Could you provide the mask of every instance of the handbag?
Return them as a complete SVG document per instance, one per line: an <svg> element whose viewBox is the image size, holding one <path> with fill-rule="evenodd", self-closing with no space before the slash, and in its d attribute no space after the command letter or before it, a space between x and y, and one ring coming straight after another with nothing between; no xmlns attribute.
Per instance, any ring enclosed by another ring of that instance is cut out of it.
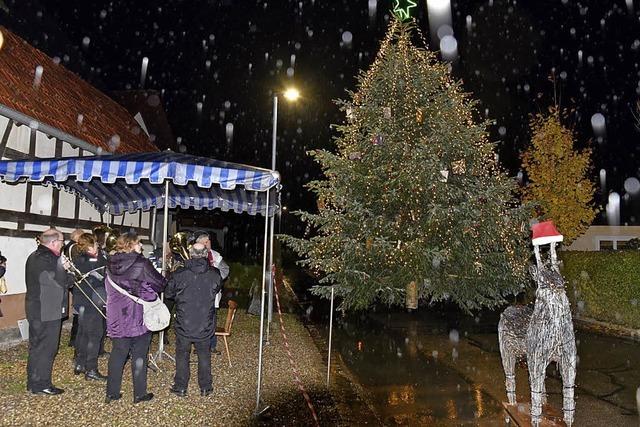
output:
<svg viewBox="0 0 640 427"><path fill-rule="evenodd" d="M153 301L146 301L133 296L119 286L107 275L107 279L110 285L119 292L133 300L135 302L143 306L143 322L147 329L153 332L159 331L165 329L170 324L170 313L167 307L163 302L161 298L156 294L157 298Z"/></svg>

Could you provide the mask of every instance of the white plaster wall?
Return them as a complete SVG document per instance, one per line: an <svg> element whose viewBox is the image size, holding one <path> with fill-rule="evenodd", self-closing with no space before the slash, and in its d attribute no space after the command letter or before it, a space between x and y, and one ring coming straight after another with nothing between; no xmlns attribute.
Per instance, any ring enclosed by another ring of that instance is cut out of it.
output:
<svg viewBox="0 0 640 427"><path fill-rule="evenodd" d="M597 250L597 241L602 239L607 240L611 237L618 237L622 240L628 240L631 238L640 238L640 226L590 226L585 233L572 242L570 246L564 248L564 250L585 251L593 251Z"/></svg>
<svg viewBox="0 0 640 427"><path fill-rule="evenodd" d="M26 260L30 253L36 249L37 245L35 239L25 238L20 238L0 236L0 250L7 259L7 270L5 276L8 289L8 295L17 294L26 292L25 280L25 266Z"/></svg>
<svg viewBox="0 0 640 427"><path fill-rule="evenodd" d="M14 125L11 132L8 140L7 147L20 151L24 153L29 153L30 132L30 128L24 125L20 126Z"/></svg>
<svg viewBox="0 0 640 427"><path fill-rule="evenodd" d="M146 211L148 212L143 212L141 213L142 217L141 227L144 228L150 228L151 215L151 211Z"/></svg>

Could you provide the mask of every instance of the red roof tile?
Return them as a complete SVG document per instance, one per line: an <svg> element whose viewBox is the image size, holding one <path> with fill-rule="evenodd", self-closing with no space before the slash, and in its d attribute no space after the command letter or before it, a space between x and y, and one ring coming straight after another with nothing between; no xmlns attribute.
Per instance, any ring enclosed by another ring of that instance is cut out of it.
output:
<svg viewBox="0 0 640 427"><path fill-rule="evenodd" d="M110 152L125 153L159 151L126 109L92 86L5 28L0 26L4 42L0 48L0 103L45 124L53 127ZM36 78L36 67L42 67L42 74L39 83Z"/></svg>

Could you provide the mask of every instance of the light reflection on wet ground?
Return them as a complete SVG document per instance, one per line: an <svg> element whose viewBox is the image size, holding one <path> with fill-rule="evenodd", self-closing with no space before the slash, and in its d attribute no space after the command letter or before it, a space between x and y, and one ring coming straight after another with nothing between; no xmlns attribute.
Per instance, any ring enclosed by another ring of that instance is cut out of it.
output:
<svg viewBox="0 0 640 427"><path fill-rule="evenodd" d="M504 399L504 376L501 366L496 334L497 315L493 313L481 318L435 316L423 313L409 315L405 313L372 313L337 320L334 326L334 350L369 394L371 402L385 425L423 425L452 426L467 425L496 426L505 425L505 417L500 401ZM640 370L637 365L640 355L640 344L632 342L582 331L576 333L579 359L576 386L576 425L587 426L611 425L622 426L638 425L635 397L635 391L640 382ZM561 386L554 364L548 371L547 388L550 400L557 409L561 409ZM527 372L521 365L517 373L519 402L528 400Z"/></svg>
<svg viewBox="0 0 640 427"><path fill-rule="evenodd" d="M443 364L423 345L418 337L417 323L411 322L402 327L390 327L368 318L348 321L338 321L334 331L334 348L339 352L344 363L369 393L371 402L384 423L388 425L439 425L443 426L476 425L505 425L505 417L501 405L482 390L479 386L469 383L454 370ZM433 324L436 334L445 331Z"/></svg>

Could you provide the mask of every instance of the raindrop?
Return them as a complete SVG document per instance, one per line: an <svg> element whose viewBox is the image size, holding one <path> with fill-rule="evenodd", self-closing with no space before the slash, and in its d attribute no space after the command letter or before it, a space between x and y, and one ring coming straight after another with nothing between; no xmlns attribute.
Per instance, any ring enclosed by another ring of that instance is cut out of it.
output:
<svg viewBox="0 0 640 427"><path fill-rule="evenodd" d="M118 148L121 142L119 135L115 134L109 139L108 144L108 148L110 152L115 152Z"/></svg>
<svg viewBox="0 0 640 427"><path fill-rule="evenodd" d="M87 49L90 43L90 38L87 36L85 36L82 40L82 44L83 48Z"/></svg>
<svg viewBox="0 0 640 427"><path fill-rule="evenodd" d="M353 40L353 35L350 31L346 31L342 33L342 41L346 46L350 46Z"/></svg>
<svg viewBox="0 0 640 427"><path fill-rule="evenodd" d="M453 28L449 25L445 24L439 27L437 31L437 35L439 39L441 39L446 36L453 36L454 34Z"/></svg>
<svg viewBox="0 0 640 427"><path fill-rule="evenodd" d="M142 59L141 70L141 74L140 81L141 87L144 87L146 79L147 71L149 62L149 58L147 57L143 57Z"/></svg>
<svg viewBox="0 0 640 427"><path fill-rule="evenodd" d="M457 330L453 329L449 332L449 339L452 343L457 344L459 343L459 333Z"/></svg>
<svg viewBox="0 0 640 427"><path fill-rule="evenodd" d="M43 66L39 65L35 68L34 80L33 83L33 87L37 89L40 85L41 83L44 70Z"/></svg>
<svg viewBox="0 0 640 427"><path fill-rule="evenodd" d="M156 94L151 94L147 99L147 104L152 107L155 107L159 106L161 102L160 97Z"/></svg>
<svg viewBox="0 0 640 427"><path fill-rule="evenodd" d="M600 113L595 113L591 118L591 124L595 135L598 136L604 136L606 132L606 121L604 116Z"/></svg>
<svg viewBox="0 0 640 427"><path fill-rule="evenodd" d="M377 12L377 0L370 0L368 1L368 5L369 17L371 18L375 17L375 16Z"/></svg>
<svg viewBox="0 0 640 427"><path fill-rule="evenodd" d="M620 195L615 192L610 193L608 198L608 202L606 206L606 210L607 220L609 225L616 226L620 225Z"/></svg>
<svg viewBox="0 0 640 427"><path fill-rule="evenodd" d="M499 135L502 137L504 137L506 134L506 127L504 126L500 126L498 130Z"/></svg>
<svg viewBox="0 0 640 427"><path fill-rule="evenodd" d="M458 53L457 46L457 40L451 35L445 35L440 42L440 47L442 59L446 61L454 61L457 57Z"/></svg>
<svg viewBox="0 0 640 427"><path fill-rule="evenodd" d="M228 142L231 142L233 138L234 126L232 123L227 123L225 127L226 138Z"/></svg>
<svg viewBox="0 0 640 427"><path fill-rule="evenodd" d="M639 193L640 191L640 181L635 177L629 177L631 178L627 178L624 182L624 187L625 191L631 195L635 195Z"/></svg>

